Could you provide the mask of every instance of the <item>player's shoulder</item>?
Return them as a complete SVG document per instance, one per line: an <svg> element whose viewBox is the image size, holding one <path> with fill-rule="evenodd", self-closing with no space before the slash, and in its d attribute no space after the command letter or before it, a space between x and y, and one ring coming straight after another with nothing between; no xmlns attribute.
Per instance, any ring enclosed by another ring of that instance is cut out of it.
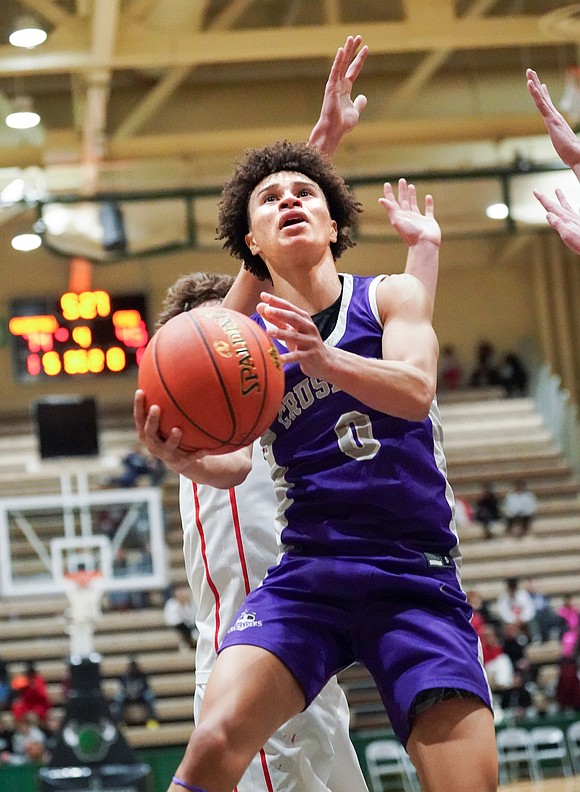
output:
<svg viewBox="0 0 580 792"><path fill-rule="evenodd" d="M377 299L379 303L385 306L397 303L404 299L423 299L425 294L425 289L419 280L413 275L406 273L387 275L381 278L377 287Z"/></svg>

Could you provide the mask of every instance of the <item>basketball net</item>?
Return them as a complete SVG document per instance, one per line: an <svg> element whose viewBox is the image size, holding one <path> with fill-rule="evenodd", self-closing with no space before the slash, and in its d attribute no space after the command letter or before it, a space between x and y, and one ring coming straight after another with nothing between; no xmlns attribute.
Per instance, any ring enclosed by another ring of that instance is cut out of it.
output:
<svg viewBox="0 0 580 792"><path fill-rule="evenodd" d="M85 588L91 584L94 580L102 577L102 573L97 570L78 570L74 572L69 572L64 574L65 579L69 580L81 588Z"/></svg>
<svg viewBox="0 0 580 792"><path fill-rule="evenodd" d="M577 125L580 121L580 67L576 66L571 66L566 69L565 77L564 90L559 103L560 110L566 114L573 126Z"/></svg>
<svg viewBox="0 0 580 792"><path fill-rule="evenodd" d="M92 570L78 570L64 575L65 580L71 584L65 591L69 601L69 607L67 613L69 622L66 629L70 638L70 655L89 656L93 651L94 624L101 616L100 605L102 594L101 586L94 583L103 577L100 571Z"/></svg>

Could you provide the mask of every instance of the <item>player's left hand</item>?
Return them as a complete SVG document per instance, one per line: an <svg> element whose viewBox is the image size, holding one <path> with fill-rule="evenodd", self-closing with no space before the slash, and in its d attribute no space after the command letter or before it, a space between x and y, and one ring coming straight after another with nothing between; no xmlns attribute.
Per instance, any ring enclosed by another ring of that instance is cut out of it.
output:
<svg viewBox="0 0 580 792"><path fill-rule="evenodd" d="M434 216L434 203L431 195L425 196L425 211L423 215L418 207L416 188L402 177L398 183L398 200L395 196L392 186L388 182L384 184L384 197L379 198L379 202L387 211L390 222L393 227L410 248L422 242L428 242L437 246L441 245L441 230Z"/></svg>
<svg viewBox="0 0 580 792"><path fill-rule="evenodd" d="M284 363L298 362L304 375L326 379L325 374L328 368L329 348L324 344L317 328L308 312L297 307L288 301L266 292L262 292L261 296L262 302L258 304L257 311L265 320L272 324L275 328L268 328L268 334L284 343L289 350L281 356Z"/></svg>

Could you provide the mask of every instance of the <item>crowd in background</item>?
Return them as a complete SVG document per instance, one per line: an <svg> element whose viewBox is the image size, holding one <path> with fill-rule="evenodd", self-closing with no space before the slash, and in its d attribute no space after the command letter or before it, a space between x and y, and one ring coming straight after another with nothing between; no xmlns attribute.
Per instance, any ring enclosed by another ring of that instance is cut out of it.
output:
<svg viewBox="0 0 580 792"><path fill-rule="evenodd" d="M469 372L461 361L454 346L450 344L442 346L439 363L438 376L438 392L445 393L466 388L502 388L507 398L527 396L529 387L529 374L520 356L515 351L508 351L503 356L499 356L494 346L488 341L480 341L476 348L474 364Z"/></svg>
<svg viewBox="0 0 580 792"><path fill-rule="evenodd" d="M484 664L493 693L497 719L507 715L519 717L525 714L532 716L570 710L580 710L580 679L578 675L578 663L580 656L580 611L573 597L566 593L557 607L541 589L533 577L522 582L517 578L507 578L503 593L492 603L485 601L479 592L473 590L466 593L474 612L473 624L481 640ZM543 681L540 674L541 665L531 662L529 650L531 645L557 641L559 662L558 673Z"/></svg>
<svg viewBox="0 0 580 792"><path fill-rule="evenodd" d="M62 694L63 707L55 705L50 697L46 680L33 662L27 662L24 673L11 674L8 663L0 657L0 765L5 764L17 765L31 763L48 763L56 745L63 720L64 706L69 689L68 676L63 662ZM117 680L116 691L110 701L110 713L116 723L141 724L152 730L158 727L156 699L146 672L135 655L131 655L128 659L126 668Z"/></svg>

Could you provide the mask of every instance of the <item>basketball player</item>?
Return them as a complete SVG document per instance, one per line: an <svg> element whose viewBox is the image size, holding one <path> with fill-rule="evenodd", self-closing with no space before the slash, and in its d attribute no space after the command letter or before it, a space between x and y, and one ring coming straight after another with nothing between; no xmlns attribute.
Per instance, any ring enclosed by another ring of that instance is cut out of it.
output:
<svg viewBox="0 0 580 792"><path fill-rule="evenodd" d="M349 231L360 208L328 161L306 145L282 143L248 152L222 192L219 231L226 247L259 277L270 276L274 294L263 292L258 314L285 356L286 392L279 415L262 439L276 489L284 554L259 587L250 593L224 639L206 689L199 722L169 788L171 792L230 792L267 738L288 719L306 708L333 674L357 660L365 663L375 678L395 732L412 757L425 792L489 792L497 789L497 758L489 689L481 662L478 638L470 623L471 611L460 585L452 493L447 481L435 395L438 348L431 322L432 301L419 280L407 274L372 278L338 274L334 262L351 243ZM429 198L424 215L418 211L415 193L402 180L397 201L388 183L380 200L395 227L416 257L437 258L441 237ZM242 450L221 457L193 454L192 465L218 469L221 460L234 481L235 465L247 470L249 454ZM149 430L156 422L149 411Z"/></svg>
<svg viewBox="0 0 580 792"><path fill-rule="evenodd" d="M580 180L580 141L563 116L554 105L546 85L542 84L536 72L529 68L526 72L528 90L543 117L545 125L554 148L564 164L572 169L576 176ZM546 219L550 226L556 230L565 244L575 253L580 253L580 217L569 203L561 190L557 188L556 193L557 201L553 200L537 189L533 193L547 211Z"/></svg>

